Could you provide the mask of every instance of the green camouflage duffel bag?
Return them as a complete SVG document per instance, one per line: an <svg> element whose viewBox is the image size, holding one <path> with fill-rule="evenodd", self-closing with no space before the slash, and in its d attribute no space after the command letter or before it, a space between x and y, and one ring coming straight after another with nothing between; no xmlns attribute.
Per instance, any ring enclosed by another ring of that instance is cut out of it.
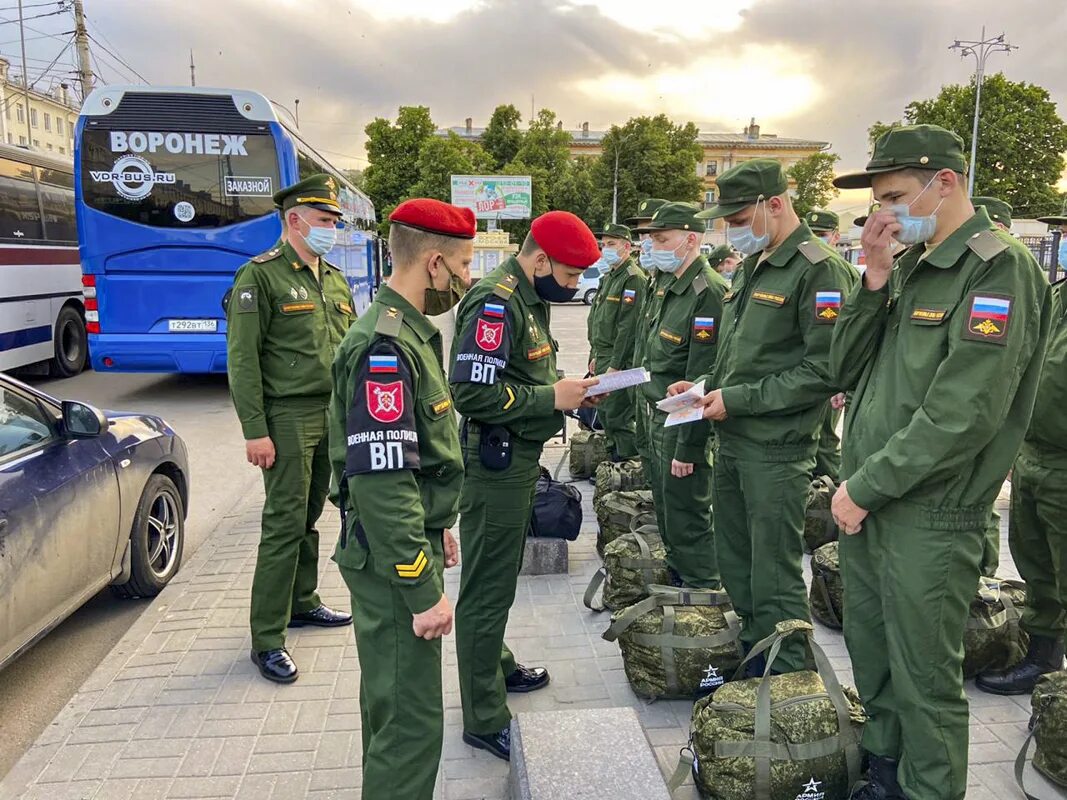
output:
<svg viewBox="0 0 1067 800"><path fill-rule="evenodd" d="M1058 786L1067 789L1067 671L1057 671L1043 676L1039 679L1031 698L1032 713L1030 734L1024 743L1015 763L1015 774L1018 785L1029 800L1038 800L1024 789L1023 775L1027 754L1032 740L1036 741L1036 749L1033 760L1033 766L1039 773Z"/></svg>
<svg viewBox="0 0 1067 800"><path fill-rule="evenodd" d="M599 554L603 556L607 545L619 537L632 531L645 524L655 525L655 517L652 490L608 492L593 503L599 526L596 548Z"/></svg>
<svg viewBox="0 0 1067 800"><path fill-rule="evenodd" d="M603 494L616 491L631 491L651 488L647 482L643 467L639 460L629 460L620 462L604 461L597 466L595 472L595 486L593 496L594 505Z"/></svg>
<svg viewBox="0 0 1067 800"><path fill-rule="evenodd" d="M569 467L571 479L591 478L599 464L609 459L606 437L603 432L580 430L572 434L569 446Z"/></svg>
<svg viewBox="0 0 1067 800"><path fill-rule="evenodd" d="M814 551L811 562L812 580L809 595L809 603L812 616L820 622L834 629L842 629L843 587L839 562L838 542L834 541L821 546Z"/></svg>
<svg viewBox="0 0 1067 800"><path fill-rule="evenodd" d="M971 678L981 672L1008 669L1023 659L1028 649L1029 637L1019 624L1026 597L1025 583L1019 581L981 577L978 592L972 601L964 637L964 659L963 670L965 678Z"/></svg>
<svg viewBox="0 0 1067 800"><path fill-rule="evenodd" d="M800 619L778 623L775 633L755 645L745 662L767 651L767 667L763 677L728 682L713 695L697 702L693 711L689 749L670 783L672 790L681 784L690 770L702 795L720 800L844 800L860 776L861 762L859 740L865 716L855 691L841 687L824 653L813 640L811 624ZM770 676L781 642L790 635L807 637L817 669Z"/></svg>
<svg viewBox="0 0 1067 800"><path fill-rule="evenodd" d="M649 586L670 584L671 579L666 560L666 550L658 531L654 526L643 526L636 531L620 536L604 548L604 564L594 575L585 593L584 602L586 607L594 611L617 610L636 603L649 596ZM598 603L594 598L602 583L603 587L602 601Z"/></svg>
<svg viewBox="0 0 1067 800"><path fill-rule="evenodd" d="M828 543L837 541L839 534L838 527L831 514L831 502L837 488L831 479L824 475L815 479L809 486L805 516L804 538L805 552L811 553Z"/></svg>
<svg viewBox="0 0 1067 800"><path fill-rule="evenodd" d="M739 621L724 591L674 588L670 586L654 585L649 587L649 597L612 615L612 623L603 636L606 641L619 641L627 679L635 693L644 698L691 699L714 691L723 684L726 675L737 667L742 658Z"/></svg>

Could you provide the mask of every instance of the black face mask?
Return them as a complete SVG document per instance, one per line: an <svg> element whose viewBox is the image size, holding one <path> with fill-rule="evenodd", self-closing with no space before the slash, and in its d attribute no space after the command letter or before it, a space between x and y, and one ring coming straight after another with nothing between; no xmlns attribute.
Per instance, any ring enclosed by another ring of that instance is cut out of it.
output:
<svg viewBox="0 0 1067 800"><path fill-rule="evenodd" d="M571 289L560 284L556 279L552 270L548 274L541 276L534 275L534 284L535 290L541 299L547 302L553 302L562 303L572 300L577 292L577 287Z"/></svg>

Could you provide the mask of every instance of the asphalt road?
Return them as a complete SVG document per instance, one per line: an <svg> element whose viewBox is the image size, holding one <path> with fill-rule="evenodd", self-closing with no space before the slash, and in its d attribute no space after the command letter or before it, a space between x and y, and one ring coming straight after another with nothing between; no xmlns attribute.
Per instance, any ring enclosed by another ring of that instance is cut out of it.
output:
<svg viewBox="0 0 1067 800"><path fill-rule="evenodd" d="M229 398L225 375L190 375L103 374L88 372L67 380L26 379L30 383L60 399L78 399L106 409L148 412L161 416L184 438L190 454L191 498L186 530L185 559L212 534L221 518L249 491L260 491L260 474L245 461L242 435ZM39 735L115 645L149 602L114 599L106 589L0 674L0 775L4 775ZM553 308L553 333L562 346L558 365L570 375L583 375L587 351L585 336L586 306L574 303ZM435 320L444 334L444 353L451 347L451 316L447 314Z"/></svg>

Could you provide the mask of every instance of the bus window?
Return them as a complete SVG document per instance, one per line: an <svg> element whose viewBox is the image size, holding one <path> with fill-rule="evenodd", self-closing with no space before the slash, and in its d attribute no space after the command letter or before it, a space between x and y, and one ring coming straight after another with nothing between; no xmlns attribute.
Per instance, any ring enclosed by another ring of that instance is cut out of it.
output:
<svg viewBox="0 0 1067 800"><path fill-rule="evenodd" d="M45 234L48 241L71 245L77 244L73 191L56 188L41 184L41 197L45 218Z"/></svg>
<svg viewBox="0 0 1067 800"><path fill-rule="evenodd" d="M279 187L279 171L274 139L269 133L232 136L228 145L220 149L217 135L198 133L167 133L167 141L174 137L171 149L161 146L151 153L136 154L120 149L125 133L94 128L83 131L81 145L83 198L89 207L126 220L161 228L219 228L274 213L272 195ZM213 145L218 154L205 154Z"/></svg>
<svg viewBox="0 0 1067 800"><path fill-rule="evenodd" d="M8 159L0 159L0 240L10 242L26 242L32 240L41 240L43 236L36 190L31 166Z"/></svg>

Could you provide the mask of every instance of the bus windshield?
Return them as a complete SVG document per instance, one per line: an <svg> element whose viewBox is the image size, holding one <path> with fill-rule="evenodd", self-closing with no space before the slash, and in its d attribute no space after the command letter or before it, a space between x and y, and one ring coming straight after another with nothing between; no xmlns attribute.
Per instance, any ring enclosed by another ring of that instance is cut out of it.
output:
<svg viewBox="0 0 1067 800"><path fill-rule="evenodd" d="M271 133L216 134L203 131L150 131L110 130L101 125L85 129L80 143L82 195L87 206L112 216L157 228L219 228L273 213L272 195L280 187L277 146Z"/></svg>

